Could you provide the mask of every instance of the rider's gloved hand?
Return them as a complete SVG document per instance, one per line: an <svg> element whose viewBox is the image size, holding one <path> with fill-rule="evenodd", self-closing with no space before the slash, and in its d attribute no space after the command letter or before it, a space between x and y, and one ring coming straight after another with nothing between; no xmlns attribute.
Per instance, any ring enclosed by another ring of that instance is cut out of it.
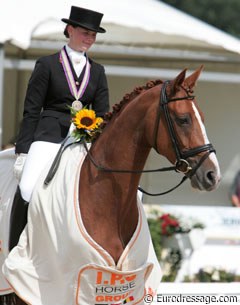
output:
<svg viewBox="0 0 240 305"><path fill-rule="evenodd" d="M15 161L13 170L15 178L19 181L18 182L20 181L24 165L26 160L27 154L21 153L17 155L16 161Z"/></svg>

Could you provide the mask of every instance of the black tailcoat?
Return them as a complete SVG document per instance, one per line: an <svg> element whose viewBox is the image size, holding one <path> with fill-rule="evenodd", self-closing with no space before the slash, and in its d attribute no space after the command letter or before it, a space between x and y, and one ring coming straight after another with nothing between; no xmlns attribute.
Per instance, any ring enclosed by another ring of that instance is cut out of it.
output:
<svg viewBox="0 0 240 305"><path fill-rule="evenodd" d="M70 111L67 105L70 106L75 99L72 95L60 60L60 52L52 55L40 58L36 63L35 67L28 84L24 106L23 119L18 137L16 143L16 153L27 153L32 142L37 141L44 141L58 143L62 141L67 135L71 120ZM89 59L91 65L90 74L90 79L87 87L81 99L84 106L90 107L95 111L97 116L103 116L109 109L109 100L107 80L103 66ZM70 63L75 80L81 84L85 68L78 79L70 61Z"/></svg>

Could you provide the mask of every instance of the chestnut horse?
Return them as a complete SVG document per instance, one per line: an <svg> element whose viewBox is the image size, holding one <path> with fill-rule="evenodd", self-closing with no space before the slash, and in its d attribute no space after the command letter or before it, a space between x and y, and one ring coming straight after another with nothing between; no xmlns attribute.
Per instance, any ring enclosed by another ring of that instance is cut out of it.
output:
<svg viewBox="0 0 240 305"><path fill-rule="evenodd" d="M144 170L144 166L150 151L152 147L160 154L165 157L173 164L172 169L183 172L185 177L190 179L192 187L201 190L211 191L216 188L220 180L220 171L214 149L207 137L203 122L203 115L196 102L193 90L202 68L200 68L186 78L186 70L182 71L174 80L165 82L159 80L150 82L146 86L137 88L130 94L126 95L120 103L114 106L113 112L106 115L104 128L101 134L94 142L89 150L85 145L86 150L77 185L78 194L77 201L78 208L81 213L82 226L94 244L98 245L101 253L105 251L110 259L109 265L119 266L119 262L123 255L135 236L139 223L140 213L137 193L141 175ZM66 268L71 268L72 254L65 248L58 246L58 251L64 251L69 258ZM14 283L9 275L9 263L4 273L14 289L20 295L19 287L15 289ZM139 257L144 248L149 248L144 238L141 242L143 248L139 250ZM94 303L105 304L113 304L112 300L103 300ZM46 246L41 245L43 249L42 256L48 247L48 239L46 235ZM38 304L46 305L52 303L43 300L39 300ZM36 238L24 244L30 252L28 243L34 243ZM40 256L38 260L43 261L49 259ZM69 305L61 301L59 296L58 304ZM33 197L40 197L35 190ZM129 298L129 304L137 304ZM47 207L49 202L44 202L43 207ZM61 185L58 185L59 191L62 195ZM61 234L64 234L66 230L63 226ZM38 213L40 209L35 208L35 213ZM22 285L31 285L25 281ZM47 226L44 221L43 230ZM49 266L50 270L55 261ZM143 300L138 304L145 304ZM32 220L30 214L28 221ZM30 210L34 204L30 204ZM31 303L31 299L26 302Z"/></svg>
<svg viewBox="0 0 240 305"><path fill-rule="evenodd" d="M110 253L116 262L132 236L137 224L138 212L136 198L140 177L151 148L155 149L158 153L166 157L172 164L185 165L185 158L194 172L193 176L190 171L185 174L190 176L192 186L197 189L211 191L217 187L220 177L220 173L217 160L214 153L209 154L213 147L209 144L203 123L203 116L196 103L193 93L193 88L202 69L199 69L185 80L185 70L177 76L175 80L168 83L166 87L166 101L160 100L160 94L163 84L158 82L149 83L146 88L137 88L134 93L126 96L121 104L116 106L115 113L100 137L91 148L91 154L98 165L110 169L118 169L120 172L98 170L89 157L85 160L82 168L79 189L81 195L80 202L80 207L85 226L89 234L105 249ZM128 169L134 173L121 173L121 169ZM164 112L163 107L167 107L167 118ZM203 155L207 158L202 162ZM91 192L86 186L91 186Z"/></svg>

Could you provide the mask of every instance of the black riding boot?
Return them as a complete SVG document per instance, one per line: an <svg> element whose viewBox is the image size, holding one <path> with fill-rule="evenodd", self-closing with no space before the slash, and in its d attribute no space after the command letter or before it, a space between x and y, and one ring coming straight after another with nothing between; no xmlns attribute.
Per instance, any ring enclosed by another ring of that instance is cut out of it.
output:
<svg viewBox="0 0 240 305"><path fill-rule="evenodd" d="M19 240L19 238L27 222L27 217L28 205L29 203L27 202L22 198L20 188L18 187L14 198L12 207L11 211L10 220L9 246L9 250L10 252L12 248L16 246Z"/></svg>

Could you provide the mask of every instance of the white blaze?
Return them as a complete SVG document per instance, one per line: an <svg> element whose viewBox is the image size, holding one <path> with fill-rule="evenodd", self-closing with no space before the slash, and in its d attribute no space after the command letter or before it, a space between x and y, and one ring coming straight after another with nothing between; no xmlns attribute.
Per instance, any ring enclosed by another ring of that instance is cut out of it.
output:
<svg viewBox="0 0 240 305"><path fill-rule="evenodd" d="M208 144L210 143L208 139L205 127L203 123L200 115L199 112L196 107L194 103L192 101L193 112L194 110L195 115L200 126L200 130L201 129L204 140L204 144Z"/></svg>
<svg viewBox="0 0 240 305"><path fill-rule="evenodd" d="M193 102L192 103L193 110L195 114L195 115L200 127L204 141L204 144L208 144L210 143L208 138L207 135L205 127L202 121L201 117L197 108ZM217 172L217 174L220 178L220 170L218 161L215 153L211 153L209 156L209 157L215 165Z"/></svg>

